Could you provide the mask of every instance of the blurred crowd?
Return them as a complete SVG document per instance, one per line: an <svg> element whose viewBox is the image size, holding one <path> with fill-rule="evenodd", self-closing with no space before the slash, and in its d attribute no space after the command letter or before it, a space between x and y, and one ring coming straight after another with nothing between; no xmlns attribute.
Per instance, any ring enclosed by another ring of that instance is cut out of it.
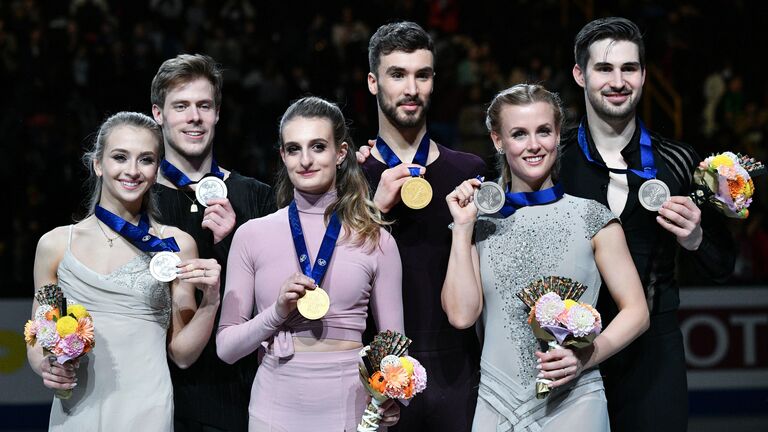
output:
<svg viewBox="0 0 768 432"><path fill-rule="evenodd" d="M367 89L367 43L372 31L385 22L406 18L420 23L432 33L436 42L437 75L429 126L432 137L442 144L490 158L492 148L483 122L486 105L497 91L519 82L539 82L560 93L567 107L569 126L579 122L584 96L571 77L573 36L586 21L599 16L620 15L632 19L645 31L647 62L662 73L647 80L664 80L682 99L683 129L679 139L692 144L703 157L714 151L741 151L765 161L768 126L768 88L761 76L756 48L768 44L768 29L749 16L766 16L768 7L765 2L731 1L696 2L512 0L371 0L364 2L328 0L322 2L235 0L60 0L5 0L0 3L0 84L5 102L0 105L0 158L6 210L0 221L0 268L4 277L2 296L28 296L32 291L32 264L37 240L42 233L82 216L82 150L97 126L108 114L123 110L150 112L149 91L151 80L161 62L182 52L207 53L225 68L224 100L216 138L217 158L225 166L270 183L277 156L275 148L277 120L291 100L310 93L337 101L351 122L356 144L364 143L376 134L376 104ZM768 184L765 177L756 179L758 191L749 220L730 223L741 248L733 284L768 284L768 224L764 218ZM668 136L675 136L673 119L651 98L647 126ZM687 284L702 284L690 269L679 276Z"/></svg>

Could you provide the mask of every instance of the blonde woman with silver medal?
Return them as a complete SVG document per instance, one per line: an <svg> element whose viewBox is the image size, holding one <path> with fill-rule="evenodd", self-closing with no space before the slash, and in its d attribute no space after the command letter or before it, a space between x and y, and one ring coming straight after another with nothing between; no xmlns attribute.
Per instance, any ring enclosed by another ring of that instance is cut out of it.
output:
<svg viewBox="0 0 768 432"><path fill-rule="evenodd" d="M499 182L505 189L505 204L498 213L478 218L474 195L481 186L479 179L467 180L445 198L454 220L451 253L441 301L451 324L465 329L481 319L484 335L479 393L472 430L476 432L495 431L574 431L593 432L610 430L605 394L597 365L633 340L647 328L649 319L640 281L628 251L621 226L609 209L597 202L566 195L557 180L556 165L563 112L557 96L538 85L519 84L499 93L489 105L486 122L494 145L498 152L502 176ZM580 349L562 348L542 352L528 323L527 307L515 295L532 282L546 276L564 276L588 286L579 300L594 306L603 279L611 296L620 307L620 315L588 346ZM550 380L550 394L542 400L537 397L535 383L537 379Z"/></svg>
<svg viewBox="0 0 768 432"><path fill-rule="evenodd" d="M73 225L58 227L42 236L37 247L34 269L35 287L57 283L67 298L86 307L93 317L95 338L93 350L74 362L59 364L35 345L28 347L28 360L33 369L51 390L74 389L70 399L53 399L49 430L172 430L173 396L167 362L167 357L181 367L188 367L198 358L210 332L219 302L219 266L215 260L198 260L195 242L184 231L155 223L155 210L150 190L157 177L158 164L162 156L162 137L159 126L149 117L140 113L120 112L110 117L101 125L91 151L85 154L84 161L90 173L91 194L87 217ZM195 302L195 292L200 289L204 299L198 308Z"/></svg>

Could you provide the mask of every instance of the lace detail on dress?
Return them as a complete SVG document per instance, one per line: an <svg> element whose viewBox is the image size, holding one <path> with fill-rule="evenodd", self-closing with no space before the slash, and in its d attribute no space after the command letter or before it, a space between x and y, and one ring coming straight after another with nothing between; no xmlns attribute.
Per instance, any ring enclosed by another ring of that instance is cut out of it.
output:
<svg viewBox="0 0 768 432"><path fill-rule="evenodd" d="M536 358L534 353L539 346L527 322L528 314L524 305L515 294L538 277L554 274L560 262L567 253L569 245L562 240L571 236L571 227L554 221L568 221L573 217L568 209L552 205L550 212L545 215L527 215L524 209L505 219L497 219L495 233L487 240L488 256L497 282L496 287L502 300L501 310L508 316L505 327L509 332L507 337L512 346L519 346L517 377L521 382L529 382L535 379ZM486 225L482 230L489 230ZM534 221L526 221L531 217Z"/></svg>
<svg viewBox="0 0 768 432"><path fill-rule="evenodd" d="M151 257L143 253L105 277L110 281L125 288L136 292L147 299L147 304L158 311L161 322L167 329L170 323L171 309L171 300L170 289L168 283L160 282L153 278L148 270Z"/></svg>

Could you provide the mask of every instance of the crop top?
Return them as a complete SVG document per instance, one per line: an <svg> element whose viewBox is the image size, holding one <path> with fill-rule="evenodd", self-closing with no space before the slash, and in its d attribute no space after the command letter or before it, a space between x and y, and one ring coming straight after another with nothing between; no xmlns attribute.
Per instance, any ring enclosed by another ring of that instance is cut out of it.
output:
<svg viewBox="0 0 768 432"><path fill-rule="evenodd" d="M343 228L324 278L320 284L330 297L330 307L323 319L309 320L303 317L295 310L284 319L280 317L275 308L280 289L286 280L294 274L301 271L294 246L288 218L288 207L284 207L273 214L246 222L235 232L228 258L227 278L216 342L218 355L225 362L232 363L256 350L261 346L280 358L290 357L294 351L292 336L355 341L360 341L365 328L369 303L378 328L403 331L402 292L402 267L396 243L391 235L382 228L378 245L372 251L369 245L354 246ZM320 195L314 195L295 191L294 195L310 259L313 265L326 229L324 214L326 208L336 200L336 190Z"/></svg>

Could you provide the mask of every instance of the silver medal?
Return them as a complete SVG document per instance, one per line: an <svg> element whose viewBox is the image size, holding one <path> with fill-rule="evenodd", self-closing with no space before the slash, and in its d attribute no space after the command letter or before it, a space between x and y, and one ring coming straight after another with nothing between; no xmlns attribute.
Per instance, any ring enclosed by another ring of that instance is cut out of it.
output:
<svg viewBox="0 0 768 432"><path fill-rule="evenodd" d="M648 210L655 212L659 210L666 201L670 198L671 194L667 185L663 182L657 179L649 179L641 185L638 191L638 198L642 206Z"/></svg>
<svg viewBox="0 0 768 432"><path fill-rule="evenodd" d="M200 204L206 207L208 206L208 200L222 198L227 198L227 188L225 183L217 177L210 176L204 178L198 182L197 187L195 192L197 200Z"/></svg>
<svg viewBox="0 0 768 432"><path fill-rule="evenodd" d="M161 282L169 282L173 280L177 277L177 265L181 262L181 258L173 252L166 251L162 251L153 256L150 262L149 269L152 276L157 280Z"/></svg>
<svg viewBox="0 0 768 432"><path fill-rule="evenodd" d="M479 189L475 189L474 202L480 214L492 214L496 213L504 206L505 200L505 193L501 186L494 182L489 181L481 183Z"/></svg>

